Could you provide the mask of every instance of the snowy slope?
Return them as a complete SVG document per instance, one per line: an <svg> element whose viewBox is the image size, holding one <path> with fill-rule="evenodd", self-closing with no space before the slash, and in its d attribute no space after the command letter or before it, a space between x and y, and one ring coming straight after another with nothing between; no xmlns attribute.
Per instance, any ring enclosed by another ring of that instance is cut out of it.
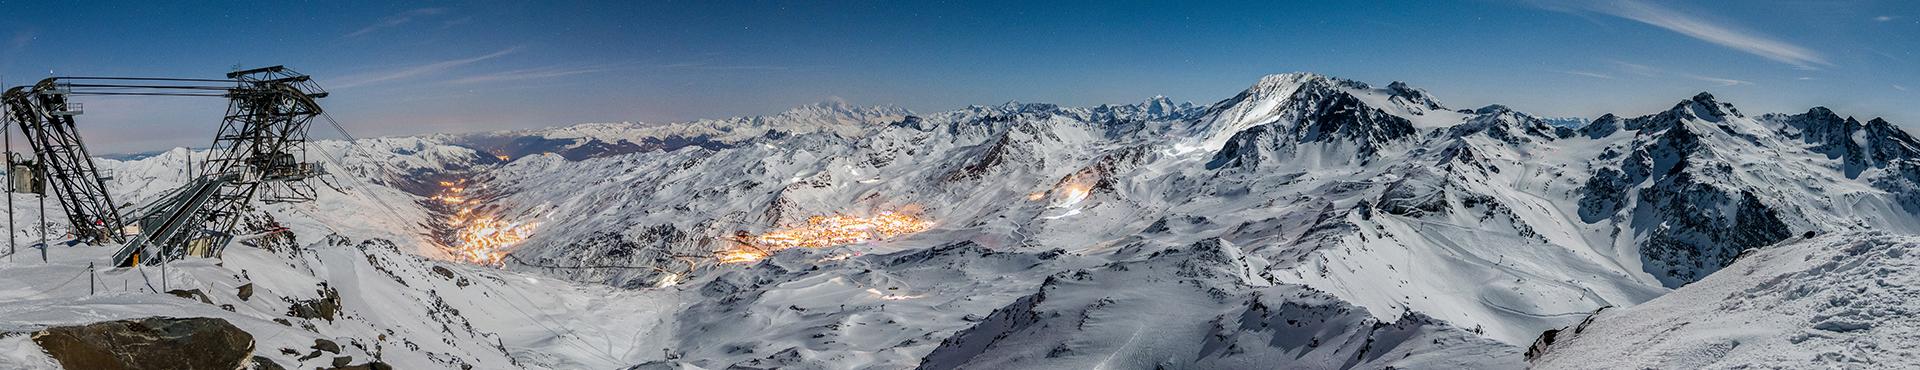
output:
<svg viewBox="0 0 1920 370"><path fill-rule="evenodd" d="M1808 240L1795 240L1744 257L1720 272L1639 306L1601 311L1580 333L1565 332L1534 365L1546 369L1665 368L1912 368L1920 365L1920 333L1919 288L1920 238L1877 233L1835 233Z"/></svg>
<svg viewBox="0 0 1920 370"><path fill-rule="evenodd" d="M921 369L984 368L1253 368L1275 366L1309 368L1521 368L1513 356L1518 350L1416 313L1383 321L1330 295L1299 285L1276 284L1256 275L1264 261L1246 257L1232 244L1212 238L1184 248L1159 251L1140 259L1110 263L1096 268L1067 271L1049 277L1036 293L1017 300L941 343L921 364Z"/></svg>

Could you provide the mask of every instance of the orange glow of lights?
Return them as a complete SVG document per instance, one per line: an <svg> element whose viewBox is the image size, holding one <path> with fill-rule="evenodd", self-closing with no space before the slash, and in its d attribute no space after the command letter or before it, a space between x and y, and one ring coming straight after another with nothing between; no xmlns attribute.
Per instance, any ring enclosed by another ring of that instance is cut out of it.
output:
<svg viewBox="0 0 1920 370"><path fill-rule="evenodd" d="M679 274L662 274L656 283L655 287L670 287L678 284L682 278Z"/></svg>
<svg viewBox="0 0 1920 370"><path fill-rule="evenodd" d="M716 253L714 258L717 262L728 264L742 264L755 262L769 255L765 252L748 249L736 249L727 251Z"/></svg>
<svg viewBox="0 0 1920 370"><path fill-rule="evenodd" d="M471 262L491 265L498 264L511 247L530 236L538 224L534 223L520 224L510 223L489 217L484 217L468 221L467 225L456 231L456 243L453 247L458 255Z"/></svg>
<svg viewBox="0 0 1920 370"><path fill-rule="evenodd" d="M935 224L910 215L892 212L882 212L872 217L859 217L842 215L810 217L805 225L747 237L741 242L750 245L716 253L715 259L722 263L751 263L764 258L774 251L795 248L821 248L880 240L916 233L930 229Z"/></svg>
<svg viewBox="0 0 1920 370"><path fill-rule="evenodd" d="M883 212L875 216L865 218L841 215L829 216L816 216L809 218L806 226L780 230L756 236L752 239L761 247L777 250L797 247L818 248L860 243L924 231L932 227L933 222L923 221L913 216L889 212Z"/></svg>
<svg viewBox="0 0 1920 370"><path fill-rule="evenodd" d="M1090 187L1083 185L1074 184L1076 185L1070 185L1067 189L1067 197L1072 198L1084 198L1090 191Z"/></svg>
<svg viewBox="0 0 1920 370"><path fill-rule="evenodd" d="M538 223L514 223L505 221L486 215L481 215L473 206L465 206L456 211L446 219L448 225L455 228L450 252L458 258L477 264L498 265L512 247L531 236ZM443 191L431 198L448 205L460 205L468 202L468 198L454 194L463 193L466 179L455 182L441 181Z"/></svg>
<svg viewBox="0 0 1920 370"><path fill-rule="evenodd" d="M1088 198L1092 190L1092 186L1089 182L1077 178L1060 185L1056 192L1058 199L1051 205L1054 207L1066 207L1074 205Z"/></svg>

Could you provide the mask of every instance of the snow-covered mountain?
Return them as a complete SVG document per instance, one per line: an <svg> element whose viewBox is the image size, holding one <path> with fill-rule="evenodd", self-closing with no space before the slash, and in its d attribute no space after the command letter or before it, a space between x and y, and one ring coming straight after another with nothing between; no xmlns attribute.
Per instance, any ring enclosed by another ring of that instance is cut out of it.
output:
<svg viewBox="0 0 1920 370"><path fill-rule="evenodd" d="M345 310L364 325L415 328L398 338L439 341L466 351L385 351L397 363L440 367L450 355L468 363L541 368L674 367L841 368L1207 368L1281 365L1308 368L1508 368L1524 366L1521 353L1543 333L1578 323L1600 308L1634 306L1713 275L1746 253L1805 235L1920 232L1920 142L1883 119L1861 122L1818 107L1804 114L1749 116L1705 92L1648 115L1600 117L1576 126L1498 105L1459 110L1404 82L1380 87L1314 73L1269 75L1231 98L1209 105L1179 104L1160 96L1135 104L1082 107L1013 103L929 113L831 102L766 116L665 124L590 124L558 128L320 143L316 152L339 158L315 203L263 205L261 212L294 230L284 249L237 252L261 263L294 267L300 280L271 288L287 297L309 297L298 285L328 282L343 302L382 300L446 309L415 311L348 303ZM747 237L805 225L821 217L907 214L931 224L925 231L822 249L792 248L750 263L722 264L710 258ZM530 229L495 267L461 266L446 249L467 211ZM104 161L124 199L145 199L182 177L183 150L132 161ZM364 259L389 280L332 272L341 257ZM328 322L307 333L369 342L368 332ZM250 268L232 262L191 267L196 275ZM419 325L450 320L473 326L469 335ZM61 309L85 298L46 298L35 309ZM311 367L297 355L261 354L274 362ZM283 316L262 308L236 320L267 321ZM444 181L463 189L460 203L446 202ZM504 313L497 303L517 294L525 297Z"/></svg>
<svg viewBox="0 0 1920 370"><path fill-rule="evenodd" d="M1604 310L1587 321L1558 331L1534 361L1537 366L1548 368L1796 368L1825 367L1912 368L1920 365L1913 353L1920 348L1920 314L1913 305L1920 279L1914 268L1920 264L1920 238L1873 232L1835 234L1791 241L1744 256L1722 272L1638 306Z"/></svg>

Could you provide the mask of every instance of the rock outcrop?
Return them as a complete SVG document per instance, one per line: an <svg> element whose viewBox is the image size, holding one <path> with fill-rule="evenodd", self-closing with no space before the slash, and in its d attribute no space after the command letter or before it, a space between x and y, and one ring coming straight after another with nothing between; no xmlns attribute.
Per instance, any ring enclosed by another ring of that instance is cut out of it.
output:
<svg viewBox="0 0 1920 370"><path fill-rule="evenodd" d="M247 365L254 348L253 336L224 320L216 318L175 318L152 317L148 318L102 322L77 326L52 327L33 334L32 339L65 368L106 370L123 369L236 369Z"/></svg>

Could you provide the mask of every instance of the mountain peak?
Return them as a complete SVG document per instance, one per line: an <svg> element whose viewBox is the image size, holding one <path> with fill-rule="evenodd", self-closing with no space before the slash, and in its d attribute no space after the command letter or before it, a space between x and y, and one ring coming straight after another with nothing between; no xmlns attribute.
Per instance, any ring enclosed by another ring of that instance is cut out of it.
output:
<svg viewBox="0 0 1920 370"><path fill-rule="evenodd" d="M1426 110L1446 110L1447 108L1440 104L1433 98L1431 94L1422 89L1414 88L1403 82L1399 81L1395 81L1389 84L1388 89L1391 95L1391 99L1399 101L1403 104L1422 108Z"/></svg>
<svg viewBox="0 0 1920 370"><path fill-rule="evenodd" d="M1709 92L1703 91L1690 98L1691 101L1705 103L1715 102L1715 97Z"/></svg>
<svg viewBox="0 0 1920 370"><path fill-rule="evenodd" d="M1358 89L1368 89L1372 87L1361 82L1308 72L1289 72L1287 73L1273 74L1264 76L1246 91L1251 92L1291 91L1300 86L1315 85L1330 87L1340 87Z"/></svg>
<svg viewBox="0 0 1920 370"><path fill-rule="evenodd" d="M1143 111L1151 115L1162 116L1181 110L1183 106L1189 106L1192 104L1176 104L1170 99L1162 95L1156 95L1137 105Z"/></svg>
<svg viewBox="0 0 1920 370"><path fill-rule="evenodd" d="M1256 82L1256 86L1283 84L1295 84L1307 81L1329 79L1330 77L1314 73L1306 72L1288 72L1286 73L1271 74L1263 76L1260 80Z"/></svg>
<svg viewBox="0 0 1920 370"><path fill-rule="evenodd" d="M835 113L857 113L865 111L897 111L902 109L892 105L860 106L850 103L843 99L838 97L829 97L828 99L815 103L798 106L783 112L784 113L826 112Z"/></svg>
<svg viewBox="0 0 1920 370"><path fill-rule="evenodd" d="M1714 95L1708 92L1701 92L1686 100L1682 100L1667 112L1663 113L1682 117L1688 117L1717 122L1728 116L1741 117L1741 113L1730 104L1717 101Z"/></svg>
<svg viewBox="0 0 1920 370"><path fill-rule="evenodd" d="M1513 112L1512 108L1499 104L1493 104L1474 110L1474 113L1479 114L1495 114L1509 112Z"/></svg>
<svg viewBox="0 0 1920 370"><path fill-rule="evenodd" d="M1612 113L1607 113L1587 123L1578 129L1580 133L1591 138L1599 138L1608 136L1622 128L1624 119Z"/></svg>
<svg viewBox="0 0 1920 370"><path fill-rule="evenodd" d="M1823 106L1817 106L1810 109L1807 113L1809 116L1824 117L1838 117L1838 115L1834 112L1828 108Z"/></svg>
<svg viewBox="0 0 1920 370"><path fill-rule="evenodd" d="M863 106L851 104L842 99L835 97L821 102L796 107L775 115L756 118L762 121L777 121L789 123L804 122L817 122L843 124L852 124L867 123L886 118L911 115L906 109L891 105Z"/></svg>

